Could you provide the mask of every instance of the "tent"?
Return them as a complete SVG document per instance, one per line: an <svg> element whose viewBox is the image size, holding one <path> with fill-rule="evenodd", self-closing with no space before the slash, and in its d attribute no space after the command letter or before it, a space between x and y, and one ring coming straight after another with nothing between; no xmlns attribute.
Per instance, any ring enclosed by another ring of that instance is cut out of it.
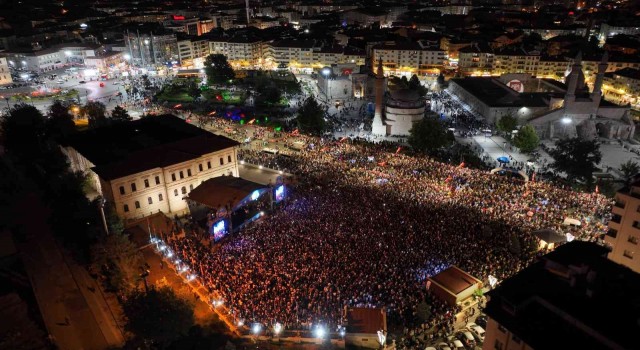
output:
<svg viewBox="0 0 640 350"><path fill-rule="evenodd" d="M551 250L556 243L562 243L567 241L567 237L551 229L544 229L538 230L533 232L533 235L540 239L540 243L539 247L541 250L545 248Z"/></svg>

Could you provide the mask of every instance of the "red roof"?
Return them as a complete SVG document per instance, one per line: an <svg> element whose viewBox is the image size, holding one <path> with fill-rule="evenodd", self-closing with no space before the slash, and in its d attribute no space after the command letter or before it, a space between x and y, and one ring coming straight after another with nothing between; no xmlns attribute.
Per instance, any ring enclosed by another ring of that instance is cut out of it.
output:
<svg viewBox="0 0 640 350"><path fill-rule="evenodd" d="M351 307L347 309L347 331L350 333L358 333L375 334L381 330L386 330L386 315L384 309L380 308L363 308Z"/></svg>

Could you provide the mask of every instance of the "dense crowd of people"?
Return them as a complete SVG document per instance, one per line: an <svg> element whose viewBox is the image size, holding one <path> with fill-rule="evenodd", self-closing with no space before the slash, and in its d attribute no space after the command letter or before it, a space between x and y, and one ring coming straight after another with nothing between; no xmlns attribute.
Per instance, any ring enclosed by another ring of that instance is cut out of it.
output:
<svg viewBox="0 0 640 350"><path fill-rule="evenodd" d="M604 220L610 203L605 197L594 193L578 193L541 182L525 183L516 179L437 162L427 157L403 155L401 150L393 152L387 144L371 144L315 139L306 139L307 147L295 156L273 155L261 152L243 152L243 158L252 162L286 169L301 179L281 208L269 217L250 226L212 250L194 240L185 239L174 243L176 250L198 273L204 284L220 293L239 319L266 324L282 323L289 329L321 324L333 327L343 322L342 316L344 306L386 307L390 321L423 329L448 330L456 311L431 298L425 290L425 279L454 264L485 281L490 274L502 281L531 262L537 253L538 241L531 233L537 229L550 228L587 240L596 240L605 230ZM420 319L416 306L427 300L433 311L428 320ZM580 229L563 225L564 219L570 217L583 223Z"/></svg>

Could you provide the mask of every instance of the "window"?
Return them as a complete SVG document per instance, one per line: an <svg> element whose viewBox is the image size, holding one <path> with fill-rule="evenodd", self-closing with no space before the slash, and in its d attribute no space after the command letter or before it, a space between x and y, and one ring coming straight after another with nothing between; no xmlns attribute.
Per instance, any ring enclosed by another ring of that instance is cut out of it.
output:
<svg viewBox="0 0 640 350"><path fill-rule="evenodd" d="M186 194L187 193L186 189L187 188L183 186L181 189L182 194Z"/></svg>
<svg viewBox="0 0 640 350"><path fill-rule="evenodd" d="M136 184L134 183L132 183L131 186L131 191L134 192L138 189L136 189Z"/></svg>
<svg viewBox="0 0 640 350"><path fill-rule="evenodd" d="M220 157L219 160L220 165L224 165L224 161L222 157Z"/></svg>
<svg viewBox="0 0 640 350"><path fill-rule="evenodd" d="M145 188L148 188L150 186L149 183L148 179L146 179L145 178L144 183Z"/></svg>
<svg viewBox="0 0 640 350"><path fill-rule="evenodd" d="M613 238L616 238L617 236L618 231L614 229L610 228L607 233L607 236L609 236Z"/></svg>
<svg viewBox="0 0 640 350"><path fill-rule="evenodd" d="M140 209L140 203L139 201L135 201L135 207L136 209Z"/></svg>
<svg viewBox="0 0 640 350"><path fill-rule="evenodd" d="M163 195L161 194L158 195L158 200L161 201L163 201Z"/></svg>
<svg viewBox="0 0 640 350"><path fill-rule="evenodd" d="M176 178L175 173L172 173L171 175L172 181L176 181Z"/></svg>
<svg viewBox="0 0 640 350"><path fill-rule="evenodd" d="M191 191L192 189L193 191L193 184L190 184L189 186Z"/></svg>
<svg viewBox="0 0 640 350"><path fill-rule="evenodd" d="M638 221L634 221L632 226L635 228L640 229L640 222ZM614 221L615 215L614 216L612 219L612 221ZM619 222L618 220L617 222Z"/></svg>
<svg viewBox="0 0 640 350"><path fill-rule="evenodd" d="M202 172L203 170L203 165L201 164L199 164L199 171Z"/></svg>
<svg viewBox="0 0 640 350"><path fill-rule="evenodd" d="M176 189L174 189L174 196L178 196L178 190Z"/></svg>
<svg viewBox="0 0 640 350"><path fill-rule="evenodd" d="M183 179L184 178L184 174L183 171L180 171L179 173L180 179Z"/></svg>
<svg viewBox="0 0 640 350"><path fill-rule="evenodd" d="M232 159L231 155L228 155L228 159L227 157L229 163L233 162L232 161Z"/></svg>
<svg viewBox="0 0 640 350"><path fill-rule="evenodd" d="M630 259L633 259L634 252L633 251L625 250L624 249L623 256L628 258Z"/></svg>
<svg viewBox="0 0 640 350"><path fill-rule="evenodd" d="M153 202L152 197L148 197L148 204L153 204Z"/></svg>
<svg viewBox="0 0 640 350"><path fill-rule="evenodd" d="M191 169L187 169L187 176L190 176L188 177L192 176L192 174Z"/></svg>
<svg viewBox="0 0 640 350"><path fill-rule="evenodd" d="M123 195L125 194L125 190L124 186L120 186L119 189L120 194Z"/></svg>
<svg viewBox="0 0 640 350"><path fill-rule="evenodd" d="M124 204L124 212L129 212L129 206L126 204Z"/></svg>
<svg viewBox="0 0 640 350"><path fill-rule="evenodd" d="M207 161L207 165L208 169L211 169L211 162L209 161Z"/></svg>
<svg viewBox="0 0 640 350"><path fill-rule="evenodd" d="M160 184L160 178L159 176L155 176L155 184L158 185Z"/></svg>
<svg viewBox="0 0 640 350"><path fill-rule="evenodd" d="M503 348L503 343L498 340L496 340L494 345L494 349L497 350L502 350Z"/></svg>

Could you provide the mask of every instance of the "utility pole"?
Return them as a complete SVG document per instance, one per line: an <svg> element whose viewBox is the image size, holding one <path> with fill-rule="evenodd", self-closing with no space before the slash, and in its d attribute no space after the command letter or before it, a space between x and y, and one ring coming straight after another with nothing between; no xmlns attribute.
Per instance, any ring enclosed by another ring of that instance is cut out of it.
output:
<svg viewBox="0 0 640 350"><path fill-rule="evenodd" d="M107 224L104 209L105 203L106 205L106 200L103 198L102 197L99 201L99 208L100 208L103 225L106 235L109 235L108 225Z"/></svg>

